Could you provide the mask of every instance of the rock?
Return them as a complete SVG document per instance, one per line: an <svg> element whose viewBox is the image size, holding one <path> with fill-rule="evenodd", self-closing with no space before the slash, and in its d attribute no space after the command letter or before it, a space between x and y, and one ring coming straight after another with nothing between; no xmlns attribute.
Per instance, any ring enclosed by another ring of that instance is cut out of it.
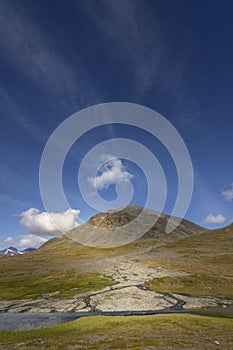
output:
<svg viewBox="0 0 233 350"><path fill-rule="evenodd" d="M138 289L135 285L131 287L126 287L99 294L91 297L91 305L93 305L96 310L108 312L109 311L136 311L157 310L161 310L165 308L170 307L176 304L176 300L168 297L164 298L162 294L156 293L152 291Z"/></svg>
<svg viewBox="0 0 233 350"><path fill-rule="evenodd" d="M223 303L226 304L231 304L231 301L229 301L217 298L203 297L196 297L178 294L173 294L175 297L180 299L184 301L185 303L183 307L184 309L188 309L206 307L213 306L217 306Z"/></svg>
<svg viewBox="0 0 233 350"><path fill-rule="evenodd" d="M178 294L158 293L149 290L145 287L145 283L155 278L170 276L170 277L188 275L187 273L177 271L177 272L167 270L161 267L151 268L132 261L121 261L119 264L117 260L103 272L103 276L111 278L115 283L115 285L96 291L80 294L70 298L55 299L52 297L60 292L58 291L45 295L40 298L34 299L10 301L0 300L0 313L18 313L27 312L32 313L49 312L90 312L98 310L101 311L137 311L160 310L177 305L182 306L186 309L221 305L226 306L232 304L232 301L215 298L196 297Z"/></svg>

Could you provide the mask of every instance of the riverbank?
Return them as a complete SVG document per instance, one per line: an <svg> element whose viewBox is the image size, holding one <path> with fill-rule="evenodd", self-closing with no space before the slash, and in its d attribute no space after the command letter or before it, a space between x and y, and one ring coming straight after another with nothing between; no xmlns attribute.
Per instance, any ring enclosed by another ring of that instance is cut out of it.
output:
<svg viewBox="0 0 233 350"><path fill-rule="evenodd" d="M220 317L229 318L233 318L233 306L229 306L224 308L220 306L214 307L206 307L191 309L183 308L182 305L177 305L176 307L172 307L161 310L133 311L126 311L104 312L93 312L89 313L85 312L73 313L71 312L65 313L10 313L0 314L0 331L11 331L15 332L28 330L32 330L50 327L72 321L78 319L82 317L89 317L104 316L113 317L122 316L126 317L135 316L142 316L168 314L187 314L203 316Z"/></svg>
<svg viewBox="0 0 233 350"><path fill-rule="evenodd" d="M232 350L233 346L233 338L232 334L233 324L233 319L218 318L181 314L172 314L168 315L138 316L129 317L111 316L106 317L102 316L84 317L71 322L66 323L56 326L32 331L12 332L0 331L0 343L1 350L13 350L17 349L24 350L46 349L53 350L64 349L68 350L79 349L86 349L93 350L100 349L105 350L116 349L143 349L150 350L154 349L158 350L162 349L191 350L214 350L219 349Z"/></svg>

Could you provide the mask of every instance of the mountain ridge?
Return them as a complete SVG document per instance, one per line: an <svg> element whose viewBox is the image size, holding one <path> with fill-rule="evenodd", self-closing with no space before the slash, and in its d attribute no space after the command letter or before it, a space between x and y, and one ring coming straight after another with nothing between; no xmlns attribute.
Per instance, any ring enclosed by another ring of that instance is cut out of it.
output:
<svg viewBox="0 0 233 350"><path fill-rule="evenodd" d="M27 248L23 250L19 250L18 248L14 247L10 246L12 247L8 247L4 249L0 250L0 257L7 256L22 255L26 253L32 252L36 250L36 248Z"/></svg>
<svg viewBox="0 0 233 350"><path fill-rule="evenodd" d="M158 238L165 235L170 236L166 232L166 228L170 218L181 221L171 234L181 237L195 234L206 231L206 229L185 219L181 219L174 217L148 209L137 206L127 206L117 209L119 210L110 210L106 212L99 213L90 218L89 221L69 231L66 235L68 238L85 245L89 245L93 247L113 247L131 243L139 239L144 240L152 238Z"/></svg>

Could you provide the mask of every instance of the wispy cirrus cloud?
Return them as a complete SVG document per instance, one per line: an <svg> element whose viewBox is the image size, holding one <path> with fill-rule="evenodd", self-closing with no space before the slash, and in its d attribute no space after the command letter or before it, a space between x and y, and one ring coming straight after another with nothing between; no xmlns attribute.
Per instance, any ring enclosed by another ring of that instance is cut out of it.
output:
<svg viewBox="0 0 233 350"><path fill-rule="evenodd" d="M1 54L16 68L26 77L33 79L34 83L53 95L62 97L66 96L75 105L85 104L92 98L99 97L94 88L94 85L88 72L79 61L75 66L68 62L64 52L57 50L54 44L53 39L45 29L41 26L36 13L35 13L21 1L20 3L3 0L0 3L0 42Z"/></svg>
<svg viewBox="0 0 233 350"><path fill-rule="evenodd" d="M181 52L173 52L173 44L166 33L163 23L155 12L152 13L149 3L143 3L139 1L131 0L121 0L117 1L111 0L101 0L96 3L86 1L82 4L90 17L94 19L94 22L101 38L101 45L116 59L120 62L120 68L122 65L122 72L129 75L135 86L139 91L144 92L152 87L156 87L166 93L168 92L174 94L179 98L184 94L186 85L185 78L187 63L189 51L188 47L183 47ZM76 2L78 7L80 3Z"/></svg>
<svg viewBox="0 0 233 350"><path fill-rule="evenodd" d="M25 116L25 111L24 111L18 106L14 100L4 88L0 85L0 96L1 106L3 113L2 117L5 115L7 119L11 121L13 123L20 126L23 129L29 134L40 141L44 141L47 140L48 136L48 131L47 133L43 127L42 127L34 120Z"/></svg>
<svg viewBox="0 0 233 350"><path fill-rule="evenodd" d="M21 199L15 198L14 196L7 194L9 193L4 193L0 192L0 204L5 206L6 205L10 205L11 207L15 206L14 207L22 208L21 209L28 205L29 204ZM0 176L0 184L2 183L1 174ZM9 179L8 177L8 181L9 183Z"/></svg>
<svg viewBox="0 0 233 350"><path fill-rule="evenodd" d="M37 83L49 88L53 87L54 90L63 88L61 86L71 86L74 82L69 68L57 57L50 44L48 38L44 35L40 29L35 23L28 12L24 10L24 6L18 6L20 5L14 2L14 6L8 1L2 0L0 4L1 21L0 22L0 42L3 49L3 53L8 57L9 61L13 62L24 74L28 74L37 81Z"/></svg>
<svg viewBox="0 0 233 350"><path fill-rule="evenodd" d="M222 192L222 194L225 200L229 202L231 202L233 199L233 182L230 187L230 188L225 191Z"/></svg>

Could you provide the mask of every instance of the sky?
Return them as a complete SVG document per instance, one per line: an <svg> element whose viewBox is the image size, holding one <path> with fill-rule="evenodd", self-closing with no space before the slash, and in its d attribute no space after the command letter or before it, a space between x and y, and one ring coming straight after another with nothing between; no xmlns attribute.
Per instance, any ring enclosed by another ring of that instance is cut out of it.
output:
<svg viewBox="0 0 233 350"><path fill-rule="evenodd" d="M69 206L59 211L55 208L49 207L50 217L46 214L47 209L42 201L39 183L39 172L42 153L49 138L56 128L70 116L88 107L103 103L126 102L141 105L158 112L170 122L180 134L189 152L192 162L194 177L193 194L185 218L207 228L217 228L230 224L233 219L233 163L232 159L233 101L233 28L232 15L233 5L231 1L169 0L87 0L33 0L0 0L0 165L0 248L12 245L20 248L37 247L48 239L83 223L98 211L86 202L79 187L78 174L83 158L94 146L112 139L131 139L146 147L159 161L167 180L167 194L163 212L170 214L176 200L178 181L174 160L164 145L143 128L121 123L113 124L110 117L108 124L96 127L82 135L71 147L65 159L62 171L63 187ZM124 147L122 142L118 140L115 153L106 146L96 158L96 174L83 174L90 191L87 195L92 198L92 188L110 204L117 196L116 190L119 184L131 183L133 191L129 204L145 205L148 190L147 175L150 165L147 161L147 169L143 169L131 159L119 156ZM155 173L154 187L158 187Z"/></svg>

